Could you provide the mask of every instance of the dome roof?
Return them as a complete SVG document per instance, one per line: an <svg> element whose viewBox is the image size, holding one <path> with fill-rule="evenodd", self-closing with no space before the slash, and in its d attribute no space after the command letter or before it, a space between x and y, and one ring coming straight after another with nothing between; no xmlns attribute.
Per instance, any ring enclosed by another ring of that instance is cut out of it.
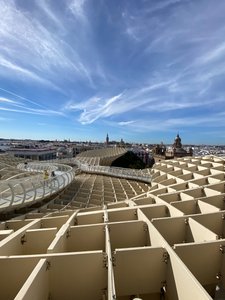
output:
<svg viewBox="0 0 225 300"><path fill-rule="evenodd" d="M175 139L177 141L182 139L180 138L179 135L178 133Z"/></svg>

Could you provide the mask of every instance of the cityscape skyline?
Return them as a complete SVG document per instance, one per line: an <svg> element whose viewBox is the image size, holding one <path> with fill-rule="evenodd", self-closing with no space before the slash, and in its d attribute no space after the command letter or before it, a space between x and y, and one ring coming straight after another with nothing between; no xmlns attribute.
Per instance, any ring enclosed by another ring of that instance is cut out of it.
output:
<svg viewBox="0 0 225 300"><path fill-rule="evenodd" d="M98 145L96 144L108 146L107 145L106 140L84 140L62 139L34 139L28 138L24 139L16 138L4 138L0 137L0 148L1 150L1 146L4 150L8 144L15 143L20 143L26 145L33 145L28 143L40 143L44 144L55 143L75 144L92 145ZM131 142L129 141L124 141L123 139L117 140L110 140L109 138L108 145L109 148L117 146L123 147L133 146L142 147L155 146L160 145L167 146L171 148L175 141L176 137L175 138L175 139L168 143L164 143L164 142L165 141L148 143L149 142L143 143L136 141ZM213 149L217 148L221 149L220 148L224 149L225 148L225 144L216 144L186 143L182 141L182 145L185 147L189 147L191 146L195 148L205 149L203 148L206 147L210 147Z"/></svg>
<svg viewBox="0 0 225 300"><path fill-rule="evenodd" d="M31 3L18 0L0 0L1 7L0 50L0 110L1 138L15 138L24 139L104 141L107 131L111 140L118 140L122 138L125 142L160 143L171 144L179 131L183 144L202 144L221 145L225 144L225 107L223 82L225 75L225 47L224 38L225 26L224 17L225 3L208 0L161 0L140 1L128 0L104 1L82 0L68 0L61 2L36 0Z"/></svg>

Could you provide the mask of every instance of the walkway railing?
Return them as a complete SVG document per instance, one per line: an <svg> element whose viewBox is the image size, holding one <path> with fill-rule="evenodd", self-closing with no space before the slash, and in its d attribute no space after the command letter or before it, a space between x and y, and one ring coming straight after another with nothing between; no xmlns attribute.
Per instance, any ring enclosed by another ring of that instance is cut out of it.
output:
<svg viewBox="0 0 225 300"><path fill-rule="evenodd" d="M74 158L66 158L68 159L57 160L53 160L55 161L72 164L77 166L80 170L86 173L104 174L105 175L122 178L141 181L147 183L151 183L152 179L151 175L145 173L141 170L125 168L114 167L104 166L93 165L83 162L78 159Z"/></svg>
<svg viewBox="0 0 225 300"><path fill-rule="evenodd" d="M143 174L141 170L129 169L116 167L98 166L93 166L86 164L79 162L81 161L75 160L76 163L79 168L83 171L87 173L103 174L111 176L123 178L136 180L148 183L152 182L151 181L151 176L146 174Z"/></svg>
<svg viewBox="0 0 225 300"><path fill-rule="evenodd" d="M37 175L21 178L22 179L2 180L0 182L0 211L6 211L22 207L40 201L46 197L54 194L58 192L71 183L74 178L75 174L73 168L67 165L52 163L29 163L27 164L19 164L18 168L24 171L25 170L31 172L37 172ZM47 170L49 174L49 179L44 178L43 174L44 170ZM53 171L55 172L55 176L51 178L51 173Z"/></svg>

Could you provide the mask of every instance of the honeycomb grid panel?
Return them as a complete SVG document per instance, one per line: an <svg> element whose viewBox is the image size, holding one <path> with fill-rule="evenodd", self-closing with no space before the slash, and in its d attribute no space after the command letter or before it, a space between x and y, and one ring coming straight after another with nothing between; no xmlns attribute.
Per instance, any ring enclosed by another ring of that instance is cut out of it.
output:
<svg viewBox="0 0 225 300"><path fill-rule="evenodd" d="M224 159L217 157L216 156L184 158L174 160L162 161L154 165L153 169L147 171L152 177L151 184L126 179L93 174L78 174L73 183L56 199L38 210L17 218L0 223L0 259L1 277L0 299L7 299L97 299L110 299L127 300L136 298L145 300L152 299L188 299L225 299L225 184Z"/></svg>

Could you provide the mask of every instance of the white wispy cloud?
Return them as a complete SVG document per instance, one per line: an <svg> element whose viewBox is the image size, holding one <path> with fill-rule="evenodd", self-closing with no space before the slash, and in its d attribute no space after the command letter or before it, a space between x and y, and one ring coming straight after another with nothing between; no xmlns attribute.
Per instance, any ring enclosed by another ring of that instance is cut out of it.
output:
<svg viewBox="0 0 225 300"><path fill-rule="evenodd" d="M165 124L170 128L185 128L185 127L189 128L193 126L200 126L208 130L208 128L220 128L220 126L224 126L225 125L225 121L223 117L218 115L219 114L212 114L209 116L198 116L194 117L178 118L172 118L165 121Z"/></svg>
<svg viewBox="0 0 225 300"><path fill-rule="evenodd" d="M86 0L71 0L69 4L69 8L71 11L77 18L82 18L80 19L84 20L86 19L84 7L86 2Z"/></svg>
<svg viewBox="0 0 225 300"><path fill-rule="evenodd" d="M150 8L146 11L149 13L153 13L154 11L154 13L163 9L165 9L172 5L177 4L181 2L181 0L167 0L163 1L157 1L156 4L151 5Z"/></svg>
<svg viewBox="0 0 225 300"><path fill-rule="evenodd" d="M13 100L1 97L0 98L0 102L9 103L17 103Z"/></svg>
<svg viewBox="0 0 225 300"><path fill-rule="evenodd" d="M52 9L49 5L48 2L50 1L42 0L35 0L36 5L38 5L41 9L52 22L53 20L53 22L58 28L63 29L64 29L64 25L63 24L59 18L60 17L55 14L54 13Z"/></svg>
<svg viewBox="0 0 225 300"><path fill-rule="evenodd" d="M123 92L114 96L108 97L100 96L96 96L92 97L86 101L76 103L72 101L68 102L63 109L69 111L75 110L73 111L82 111L78 120L83 124L88 124L92 123L98 119L116 115L130 111L152 101L149 96L146 99L146 96L142 98L140 96L145 93L145 88L141 89Z"/></svg>
<svg viewBox="0 0 225 300"><path fill-rule="evenodd" d="M43 24L41 14L34 11L30 12L21 9L17 3L12 0L9 1L1 0L1 7L0 16L1 20L0 35L1 44L0 47L0 64L10 72L8 76L12 75L13 72L20 74L24 77L38 82L41 84L46 84L50 87L60 89L56 83L60 82L56 75L63 73L70 81L72 75L82 79L88 79L89 84L93 85L91 74L94 69L90 70L85 61L85 57L80 57L80 44L71 46L64 37L68 28L63 28L63 23L64 19L61 20L58 15L54 13L50 2L42 1L37 1L36 4L45 13L48 18L54 22L59 28L63 30L64 35L57 36L53 29ZM72 7L76 8L77 13L81 14L84 1L71 1ZM0 74L6 76L5 71Z"/></svg>
<svg viewBox="0 0 225 300"><path fill-rule="evenodd" d="M204 64L212 62L219 59L224 58L225 54L225 42L223 42L216 47L215 47L211 50L206 53L201 57L200 56L199 63L200 63Z"/></svg>
<svg viewBox="0 0 225 300"><path fill-rule="evenodd" d="M156 101L150 105L146 105L143 109L145 111L159 112L163 112L181 110L200 107L204 106L204 108L209 107L213 107L216 105L225 103L224 102L224 98L220 97L216 97L212 99L211 98L206 100L204 99L195 99L192 95L192 99L182 99L182 100L178 98L176 101L168 99L159 101Z"/></svg>
<svg viewBox="0 0 225 300"><path fill-rule="evenodd" d="M17 101L7 98L0 97L0 110L3 111L8 111L20 113L34 114L39 115L58 116L62 116L65 114L62 112L49 109L46 107L42 109L39 109L28 106L31 103L24 103L20 101Z"/></svg>
<svg viewBox="0 0 225 300"><path fill-rule="evenodd" d="M21 113L30 114L47 116L52 115L61 115L63 114L56 111L48 110L49 111L43 110L37 110L29 108L19 109L3 107L0 106L0 110L3 111L8 111L12 112ZM19 105L18 107L20 107Z"/></svg>
<svg viewBox="0 0 225 300"><path fill-rule="evenodd" d="M200 117L198 116L194 117L174 118L166 118L162 117L161 119L156 118L152 118L152 120L148 120L138 119L134 120L131 122L127 122L125 125L128 130L135 132L143 133L152 132L173 132L178 130L182 128L182 130L190 128L193 126L201 126L208 129L215 128L220 128L220 126L224 126L225 124L224 116L218 114L214 114L209 117L203 117L205 116ZM111 125L116 127L121 126L121 122L112 122L111 120ZM221 125L218 125L218 121L219 123Z"/></svg>
<svg viewBox="0 0 225 300"><path fill-rule="evenodd" d="M198 100L194 94L185 97L181 94L185 92L187 82L183 88L171 88L171 85L177 85L176 79L163 82L155 82L142 87L124 91L116 96L108 97L100 96L100 95L91 97L86 101L75 102L71 101L66 104L64 108L65 111L76 111L81 113L78 119L82 124L89 124L94 122L98 119L102 119L111 116L115 117L116 116L124 113L128 114L130 112L136 113L151 112L161 112L174 111L195 108L204 106L205 109L208 106L212 106L212 98L208 99L200 98ZM214 96L213 103L223 103L223 98ZM164 92L165 88L167 92L165 96Z"/></svg>
<svg viewBox="0 0 225 300"><path fill-rule="evenodd" d="M119 94L103 101L98 100L97 102L94 102L93 99L86 103L86 108L85 106L79 118L79 121L83 124L90 124L100 118L105 117L111 116L114 113L113 108L116 103L117 107L119 105L118 101L119 102L123 94Z"/></svg>
<svg viewBox="0 0 225 300"><path fill-rule="evenodd" d="M0 68L0 72L1 76L6 77L11 77L13 72L14 77L15 76L17 75L17 79L20 80L24 81L28 79L29 79L33 81L38 82L41 84L46 85L53 88L58 90L58 86L57 88L53 83L48 80L43 78L35 73L12 62L7 60L1 56L0 57L0 66L3 68Z"/></svg>
<svg viewBox="0 0 225 300"><path fill-rule="evenodd" d="M121 126L124 126L129 125L135 123L135 121L133 120L129 120L131 121L122 121L117 123Z"/></svg>
<svg viewBox="0 0 225 300"><path fill-rule="evenodd" d="M3 92L11 95L15 97L14 98L22 100L23 102L27 102L35 106L37 106L45 109L45 107L36 101L29 99L20 95L18 95L18 94L8 90L1 87L0 86L0 91L4 91ZM5 99L5 101L13 102L17 102L13 100L8 98L3 98L1 99Z"/></svg>

